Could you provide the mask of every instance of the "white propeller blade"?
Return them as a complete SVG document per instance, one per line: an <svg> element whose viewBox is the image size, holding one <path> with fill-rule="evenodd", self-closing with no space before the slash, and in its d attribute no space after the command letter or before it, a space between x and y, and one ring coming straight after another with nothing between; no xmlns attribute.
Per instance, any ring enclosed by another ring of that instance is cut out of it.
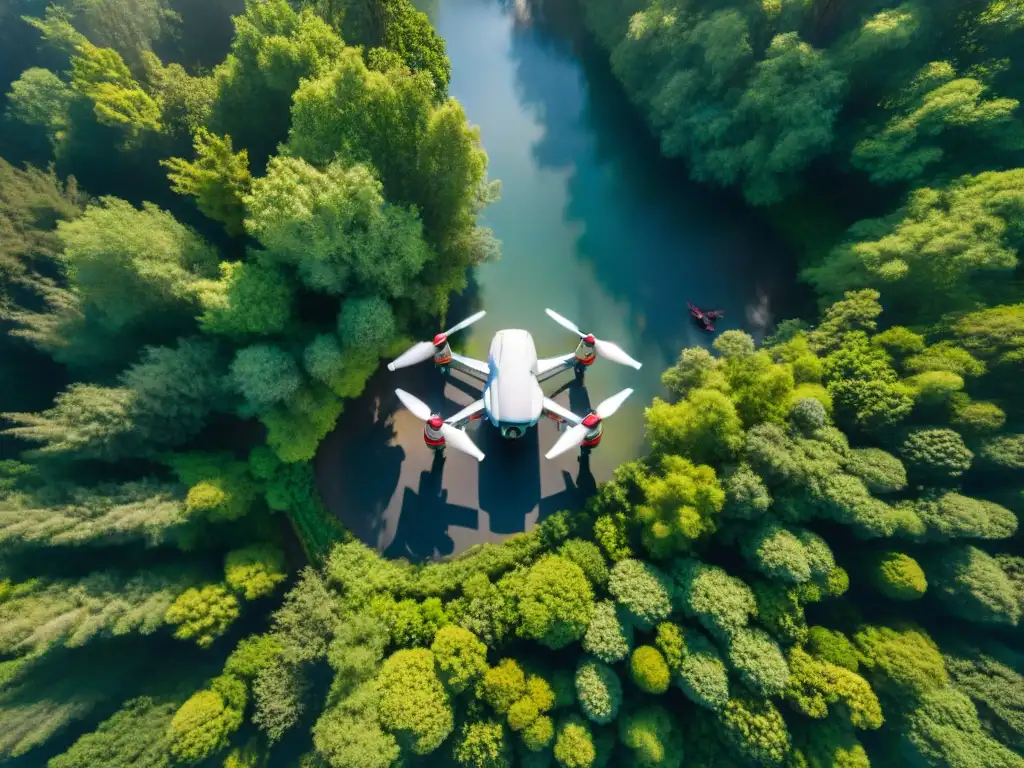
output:
<svg viewBox="0 0 1024 768"><path fill-rule="evenodd" d="M423 362L433 357L437 349L434 341L424 341L416 344L393 361L387 365L388 370L393 371ZM485 316L486 311L481 311L465 319L438 336L446 338L452 334L473 324Z"/></svg>
<svg viewBox="0 0 1024 768"><path fill-rule="evenodd" d="M428 421L432 416L432 411L425 403L413 395L401 389L395 389L396 394L405 407L415 416L422 421Z"/></svg>
<svg viewBox="0 0 1024 768"><path fill-rule="evenodd" d="M580 445L586 436L589 430L587 426L580 424L565 431L556 443L546 454L544 458L552 459Z"/></svg>
<svg viewBox="0 0 1024 768"><path fill-rule="evenodd" d="M642 364L630 356L615 343L591 337L594 341L594 348L598 355L613 362L638 369L642 368ZM573 323L553 310L548 308L544 311L554 320L565 328L577 334L583 339L589 335L584 333Z"/></svg>
<svg viewBox="0 0 1024 768"><path fill-rule="evenodd" d="M595 339L595 350L599 356L619 364L632 367L636 369L640 369L642 364L629 355L617 345L612 342Z"/></svg>
<svg viewBox="0 0 1024 768"><path fill-rule="evenodd" d="M445 438L447 445L453 448L469 455L481 462L484 458L484 454L475 444L466 432L447 423L444 423L441 428L441 433Z"/></svg>
<svg viewBox="0 0 1024 768"><path fill-rule="evenodd" d="M552 459L580 445L591 428L582 423L564 432L560 438L544 457ZM600 403L594 411L601 422L615 413L632 393L632 389L628 388Z"/></svg>
<svg viewBox="0 0 1024 768"><path fill-rule="evenodd" d="M442 435L445 439L447 445L475 458L479 461L483 461L484 455L464 431L444 422L440 429ZM413 395L401 389L395 389L396 394L405 407L415 416L425 422L430 420L433 414L430 408L422 401Z"/></svg>
<svg viewBox="0 0 1024 768"><path fill-rule="evenodd" d="M590 427L579 424L571 428L564 431L555 444L551 446L551 451L544 455L544 459L553 459L579 446L590 430Z"/></svg>
<svg viewBox="0 0 1024 768"><path fill-rule="evenodd" d="M544 311L554 320L567 329L579 335L581 338L586 336L577 326L570 321L553 310L548 308Z"/></svg>
<svg viewBox="0 0 1024 768"><path fill-rule="evenodd" d="M387 366L388 370L393 371L423 362L433 357L436 348L432 342L419 342L398 357Z"/></svg>
<svg viewBox="0 0 1024 768"><path fill-rule="evenodd" d="M458 323L448 330L444 332L443 336L448 336L473 324L482 318L486 315L486 311L481 311Z"/></svg>
<svg viewBox="0 0 1024 768"><path fill-rule="evenodd" d="M632 388L628 388L624 390L600 403L595 410L596 414L602 421L613 415L633 392Z"/></svg>

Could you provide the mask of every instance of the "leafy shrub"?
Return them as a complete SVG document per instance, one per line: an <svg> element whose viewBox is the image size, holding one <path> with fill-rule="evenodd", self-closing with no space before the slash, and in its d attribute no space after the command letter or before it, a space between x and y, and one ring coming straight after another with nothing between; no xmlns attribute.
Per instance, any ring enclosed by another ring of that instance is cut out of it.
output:
<svg viewBox="0 0 1024 768"><path fill-rule="evenodd" d="M635 649L630 658L630 673L633 680L640 689L648 693L657 694L664 693L668 688L670 680L669 668L664 657L657 648L644 645Z"/></svg>
<svg viewBox="0 0 1024 768"><path fill-rule="evenodd" d="M612 668L600 662L592 661L583 661L577 669L575 680L577 696L581 710L585 717L598 724L607 724L614 720L618 712L622 699L622 691L619 679Z"/></svg>

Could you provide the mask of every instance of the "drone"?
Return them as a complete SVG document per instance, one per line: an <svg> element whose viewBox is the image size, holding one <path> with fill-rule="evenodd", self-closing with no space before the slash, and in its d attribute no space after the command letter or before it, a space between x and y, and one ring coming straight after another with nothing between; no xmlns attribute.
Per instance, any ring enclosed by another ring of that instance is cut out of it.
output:
<svg viewBox="0 0 1024 768"><path fill-rule="evenodd" d="M509 329L497 331L491 343L487 363L452 352L448 337L485 317L486 311L478 312L428 341L417 343L389 364L387 369L394 371L433 359L435 366L444 374L455 369L482 383L484 387L481 398L448 418L443 418L415 396L401 389L396 389L396 394L405 407L424 424L424 442L434 451L443 451L447 445L482 462L484 455L465 431L467 424L485 417L498 428L502 438L519 439L544 416L556 422L563 434L545 456L552 459L578 446L586 454L601 442L603 421L612 416L634 391L628 388L605 400L585 416L580 416L546 397L539 384L565 371L574 370L580 378L597 357L637 369L642 365L614 343L583 332L573 323L551 309L546 309L547 316L580 338L575 352L551 358L538 359L533 338L527 330Z"/></svg>

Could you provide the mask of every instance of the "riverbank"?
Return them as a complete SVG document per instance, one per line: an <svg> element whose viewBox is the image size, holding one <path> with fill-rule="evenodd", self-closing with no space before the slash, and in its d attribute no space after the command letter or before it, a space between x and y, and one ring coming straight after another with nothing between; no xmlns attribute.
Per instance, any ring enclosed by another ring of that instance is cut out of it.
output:
<svg viewBox="0 0 1024 768"><path fill-rule="evenodd" d="M571 351L576 340L543 313L550 306L598 336L616 341L644 364L640 372L601 361L588 373L586 389L567 388L554 399L580 413L627 386L636 391L605 428L605 439L586 472L581 472L574 453L550 463L542 455L559 436L553 424L543 422L522 441L503 442L486 423L471 428L487 457L481 465L454 453L440 470L422 441L422 425L398 406L393 388L404 387L447 415L480 395L478 389L443 381L429 365L394 374L381 370L369 383L363 397L348 403L336 429L325 441L316 459L318 484L329 509L363 541L392 555L419 558L455 554L481 541L498 541L531 527L551 511L580 503L582 487L609 479L616 466L645 452L643 410L662 390L660 375L686 346L710 344L711 338L690 322L684 303L688 300L726 310L721 329L742 328L759 337L775 320L793 315L795 255L739 198L688 182L679 162L666 160L599 53L574 27L543 15L524 18L521 9L483 0L442 0L432 15L452 61L451 90L482 134L492 177L502 181L502 199L485 211L485 222L502 242L502 259L477 268L471 291L453 301L448 325L481 308L489 314L460 337L465 353L485 359L493 333L508 326L529 329L542 357ZM567 382L553 381L546 391L551 394Z"/></svg>

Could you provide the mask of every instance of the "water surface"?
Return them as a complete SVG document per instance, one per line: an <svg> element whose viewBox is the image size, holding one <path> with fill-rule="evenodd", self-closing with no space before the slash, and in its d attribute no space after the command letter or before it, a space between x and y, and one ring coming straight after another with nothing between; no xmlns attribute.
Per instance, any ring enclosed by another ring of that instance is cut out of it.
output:
<svg viewBox="0 0 1024 768"><path fill-rule="evenodd" d="M580 414L627 386L636 392L606 425L603 444L582 466L573 452L551 463L542 456L559 436L553 423L545 420L522 441L503 441L488 423L472 425L469 432L488 456L482 464L450 450L446 462L437 462L422 442L422 424L399 407L392 389L404 387L447 416L479 396L479 386L456 379L445 382L430 364L393 374L383 371L372 379L363 398L352 403L316 458L320 485L327 504L360 538L391 555L416 559L459 552L474 544L528 529L549 512L577 504L595 483L608 478L619 463L642 454L644 407L661 391L659 376L683 347L711 341L687 316L685 300L727 311L720 329L743 328L757 335L769 323L793 280L791 259L757 217L733 199L688 182L681 165L665 161L599 55L573 33L489 0L441 0L427 11L446 40L452 64L451 92L480 130L490 159L490 176L502 181L502 200L486 211L485 222L502 242L502 259L478 269L471 302L457 302L448 325L460 319L458 307L481 305L489 314L465 333L467 353L485 360L492 334L502 328L526 328L533 334L541 358L573 351L577 339L544 315L549 306L601 338L614 340L644 364L640 372L599 360L587 375L585 389L574 385L571 373L547 383L544 390Z"/></svg>

